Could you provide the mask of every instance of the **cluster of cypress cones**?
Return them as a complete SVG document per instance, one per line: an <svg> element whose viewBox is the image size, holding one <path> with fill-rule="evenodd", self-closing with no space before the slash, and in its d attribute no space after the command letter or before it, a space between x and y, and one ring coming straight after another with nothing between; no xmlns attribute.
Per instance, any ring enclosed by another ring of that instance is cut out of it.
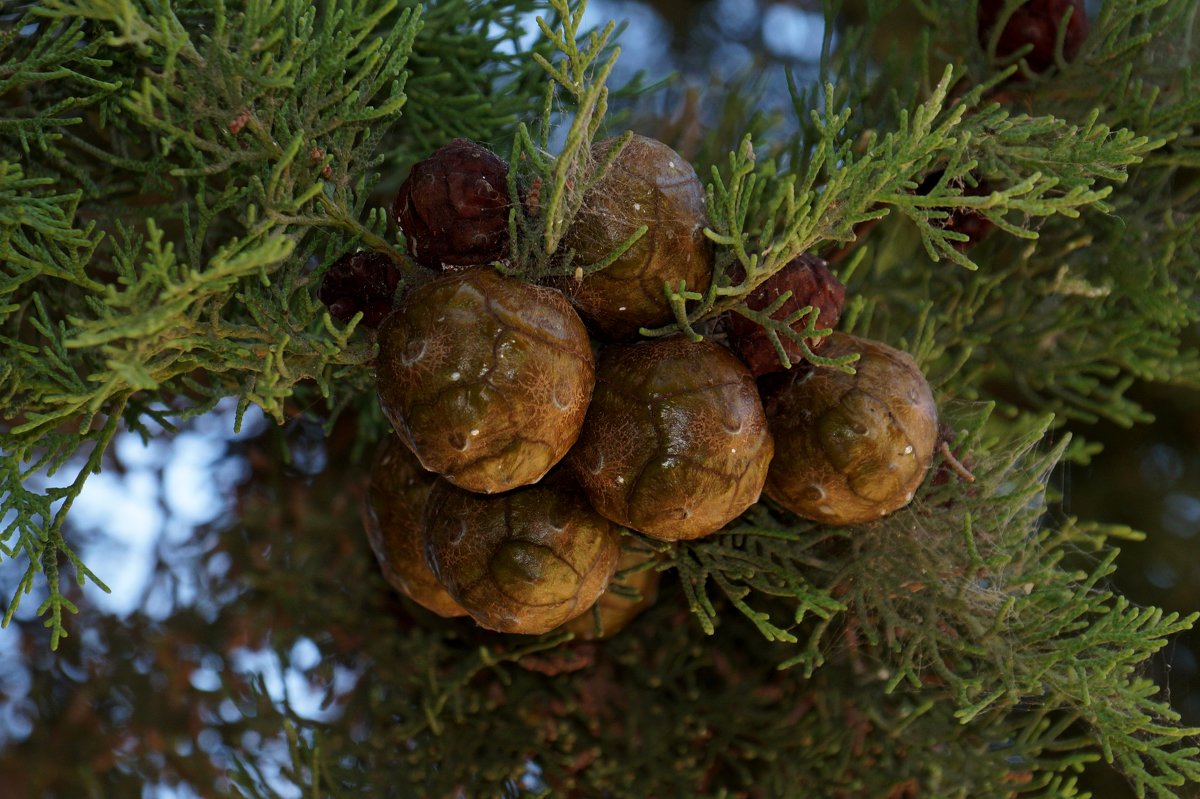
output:
<svg viewBox="0 0 1200 799"><path fill-rule="evenodd" d="M668 324L674 313L661 288L666 283L704 292L713 278L714 249L703 233L707 224L702 186L688 162L661 142L634 135L587 198L562 243L584 265L605 258L643 224L648 232L610 265L581 277L555 278L538 285L503 275L487 265L508 258L510 201L506 163L482 146L459 138L413 167L392 208L413 260L441 273L409 291L388 315L396 281L384 255L360 252L343 258L327 275L320 297L340 319L362 310L364 324L380 326L377 380L380 402L397 435L384 444L373 468L366 527L386 577L399 590L441 616L470 615L484 627L505 632L540 633L565 625L583 636L614 633L652 598L658 576L651 558L621 551L621 527L661 541L692 540L721 530L764 495L790 512L831 526L869 522L907 505L927 474L939 434L931 389L911 357L884 344L839 333L807 339L804 344L831 357L859 354L854 374L809 366L797 341L777 337L794 369L785 368L765 327L738 313L723 320L729 346L684 337L638 338L640 329ZM822 259L803 254L746 294L746 307L781 320L810 305L822 323L836 326L845 290ZM605 591L617 569L643 594L640 603ZM1008 17L1008 25L1024 25L1033 6L1059 4L1035 2ZM1080 12L1064 38L1067 58L1075 51ZM991 29L994 3L980 9L981 37ZM1042 64L1039 40L1023 56L1034 71ZM996 53L1017 52L1006 27ZM596 144L596 161L603 160L613 142Z"/></svg>
<svg viewBox="0 0 1200 799"><path fill-rule="evenodd" d="M457 140L414 167L393 207L413 258L439 272L408 292L380 325L376 375L381 404L396 433L374 464L368 530L385 573L398 589L441 615L470 614L481 626L506 632L541 633L573 622L579 634L611 633L642 604L604 592L617 569L640 575L642 596L653 593L654 563L621 551L621 527L663 541L694 539L717 532L758 501L763 492L791 511L834 525L873 520L907 503L929 467L936 435L936 413L929 387L909 357L882 344L839 334L807 340L833 355L861 353L857 374L784 367L762 326L740 317L727 321L729 347L680 335L639 340L638 329L667 323L674 314L660 286L682 280L701 291L712 278L714 258L699 179L684 159L661 142L635 136L625 145L568 230L563 244L586 264L604 258L642 224L648 232L608 267L580 279L556 277L542 286L504 275L487 265L508 256L506 172L503 162L478 144ZM748 293L746 303L756 311L775 305L779 320L811 304L835 324L845 291L822 260L803 255ZM789 358L800 361L802 347L784 338ZM585 612L599 601L600 630Z"/></svg>

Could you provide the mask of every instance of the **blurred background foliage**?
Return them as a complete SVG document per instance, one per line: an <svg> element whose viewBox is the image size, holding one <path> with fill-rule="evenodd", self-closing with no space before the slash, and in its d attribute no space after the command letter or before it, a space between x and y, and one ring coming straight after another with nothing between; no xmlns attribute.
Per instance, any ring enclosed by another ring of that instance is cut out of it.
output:
<svg viewBox="0 0 1200 799"><path fill-rule="evenodd" d="M589 767L588 729L564 723L555 706L582 696L597 724L621 724L621 705L636 698L614 694L615 684L634 679L661 715L711 694L713 714L680 717L678 746L638 748L633 737L618 758L634 776L648 756L673 757L690 772L709 750L737 752L743 760L791 758L796 766L772 772L790 783L761 786L768 797L802 786L805 751L822 742L788 740L788 723L838 701L835 675L801 688L795 681L740 678L741 670L770 668L739 653L738 639L758 634L736 614L721 628L722 656L694 666L688 656L704 639L668 578L661 602L634 624L653 631L572 650L589 668L581 678L561 653L543 657L465 624L434 618L388 590L369 552L359 519L366 475L356 419L347 412L327 438L318 418L295 406L281 428L253 416L241 435L232 435L233 406L225 403L171 435L161 433L145 448L134 434L123 434L70 524L70 536L115 589L111 597L69 586L80 613L58 652L50 652L32 600L0 636L0 797L296 795L315 775L296 773L297 764L334 770L325 776L348 796L378 795L369 786L392 786L388 795L418 795L405 785L440 784L415 757L408 773L387 773L404 762L403 753L381 756L373 747L397 747L396 735L371 728L372 710L389 699L389 662L402 662L405 679L421 674L413 659L432 665L448 651L460 652L463 671L440 680L493 680L482 707L453 708L450 724L493 724L489 735L408 737L409 745L445 747L442 757L492 759L464 747L501 745L532 727L542 731L529 745L581 752L578 769ZM780 64L815 77L824 21L815 3L756 0L611 0L590 5L593 19L627 19L618 84L641 68L652 78L674 70L681 75L650 105L620 109L632 127L680 142L686 156L711 164L746 132L782 111L789 97ZM1128 525L1147 532L1146 541L1124 546L1114 586L1138 602L1187 613L1200 607L1200 396L1162 384L1138 386L1130 394L1155 420L1135 427L1071 421L1067 429L1104 448L1090 459L1061 465L1051 479L1059 501L1051 512ZM1200 632L1179 635L1154 661L1153 672L1187 725L1200 725ZM516 797L544 790L539 762L532 758L517 772L485 776ZM507 693L502 673L471 659L481 651L521 662L523 670L546 677ZM1084 781L1102 799L1130 796L1122 780L1101 767L1090 767ZM847 731L846 756L870 758L870 727ZM706 86L739 85L720 109L706 106ZM900 46L918 34L898 17L890 37ZM519 704L511 728L487 704ZM946 752L947 780L969 740ZM719 714L735 706L745 722L730 726ZM728 761L707 764L717 785ZM697 133L728 124L727 139ZM442 796L475 796L451 784ZM380 186L386 193L402 176L391 174ZM395 718L398 731L414 719Z"/></svg>

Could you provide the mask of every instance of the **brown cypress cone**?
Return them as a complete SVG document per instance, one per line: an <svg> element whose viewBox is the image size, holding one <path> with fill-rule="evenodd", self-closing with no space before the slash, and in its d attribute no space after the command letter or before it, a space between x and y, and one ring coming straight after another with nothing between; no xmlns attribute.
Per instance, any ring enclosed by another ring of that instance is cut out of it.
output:
<svg viewBox="0 0 1200 799"><path fill-rule="evenodd" d="M440 148L428 158L414 165L394 200L391 213L405 235L409 252L418 263L431 268L480 265L503 258L508 250L508 222L510 203L507 191L507 164L486 148L469 140L459 138Z"/></svg>
<svg viewBox="0 0 1200 799"><path fill-rule="evenodd" d="M377 327L390 311L399 280L399 271L395 262L386 253L374 251L363 251L344 255L336 261L325 274L318 292L318 298L328 309L331 316L342 322L348 322L359 310L364 313L360 324L372 328Z"/></svg>
<svg viewBox="0 0 1200 799"><path fill-rule="evenodd" d="M504 633L542 634L586 612L605 591L621 553L617 526L593 510L580 490L563 481L529 486L491 496L458 489L446 481L438 481L430 492L424 511L426 559L433 573L450 594L482 627Z"/></svg>
<svg viewBox="0 0 1200 799"><path fill-rule="evenodd" d="M560 292L502 275L488 266L446 273L413 289L380 328L376 375L381 407L396 431L425 467L467 490L487 493L507 491L538 481L566 454L580 434L595 381L595 361L584 324Z"/></svg>
<svg viewBox="0 0 1200 799"><path fill-rule="evenodd" d="M783 319L805 306L812 305L820 310L818 325L824 328L837 327L845 297L845 287L830 270L823 259L811 254L802 254L787 264L750 294L746 300L747 306L756 312L766 308L783 293L790 290L793 295L772 315L772 319ZM727 322L731 344L756 377L785 370L765 328L733 311L728 315ZM803 349L793 340L780 335L780 340L789 359L793 365L803 362ZM808 339L808 346L815 351L824 343L824 336ZM793 329L802 330L809 320L805 317L793 324Z"/></svg>
<svg viewBox="0 0 1200 799"><path fill-rule="evenodd" d="M1089 26L1084 0L1031 0L1013 11L999 37L995 54L998 59L1005 59L1030 44L1033 48L1022 57L1034 73L1043 73L1055 65L1056 43L1061 23L1069 8L1073 10L1064 35L1063 54L1068 62L1075 58L1088 34ZM998 24L1005 6L1005 0L980 0L978 7L977 30L980 43L986 49L994 27Z"/></svg>
<svg viewBox="0 0 1200 799"><path fill-rule="evenodd" d="M638 615L656 602L661 573L655 569L647 568L629 575L621 580L614 580L593 606L593 612L587 612L566 623L562 628L575 634L577 640L586 641L609 638L621 631ZM630 569L659 556L623 549L616 565L617 574L626 569ZM641 597L636 600L612 590L613 583L636 590ZM594 612L599 614L601 630L597 633Z"/></svg>
<svg viewBox="0 0 1200 799"><path fill-rule="evenodd" d="M937 411L930 385L911 356L882 343L837 332L828 337L825 353L833 357L860 353L853 376L832 368L815 368L806 373L790 373L764 392L764 407L775 448L764 489L765 495L797 515L829 525L840 526L874 521L907 505L928 472L938 440Z"/></svg>
<svg viewBox="0 0 1200 799"><path fill-rule="evenodd" d="M424 547L424 507L431 491L439 478L436 474L425 471L414 454L394 435L389 435L380 449L372 466L367 500L364 504L364 525L371 548L388 583L395 589L427 609L444 617L467 616L467 611L458 605L439 582L426 561Z"/></svg>
<svg viewBox="0 0 1200 799"><path fill-rule="evenodd" d="M985 216L977 211L966 208L959 208L950 211L946 219L939 225L944 229L968 235L968 240L954 242L955 248L961 251L968 249L984 239L994 231L994 224ZM963 196L974 197L990 195L992 188L985 180L979 179L974 186L964 183L962 190ZM944 170L938 170L927 175L918 186L916 194L927 195L938 183L944 175Z"/></svg>
<svg viewBox="0 0 1200 799"><path fill-rule="evenodd" d="M565 459L596 511L614 522L663 541L691 540L710 535L748 509L759 497L773 451L759 394L750 372L731 352L710 340L694 342L686 336L678 335L607 347L600 354L594 390L581 433Z"/></svg>
<svg viewBox="0 0 1200 799"><path fill-rule="evenodd" d="M637 338L640 327L656 327L673 321L674 312L663 291L663 284L677 285L680 280L686 281L689 290L702 293L709 288L714 256L713 243L702 233L708 224L704 187L691 164L665 143L634 134L610 166L603 178L586 193L582 206L563 238L561 252L574 251L578 265L594 264L604 258L644 225L647 232L618 258L603 269L586 275L579 281L569 278L554 282L568 296L594 335L616 341ZM592 151L595 160L603 159L615 142L611 139L594 143Z"/></svg>

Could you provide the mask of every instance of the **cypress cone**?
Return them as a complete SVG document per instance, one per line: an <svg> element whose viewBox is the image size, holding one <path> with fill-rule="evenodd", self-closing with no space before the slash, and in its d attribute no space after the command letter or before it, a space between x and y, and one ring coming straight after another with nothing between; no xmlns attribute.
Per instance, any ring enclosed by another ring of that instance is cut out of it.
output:
<svg viewBox="0 0 1200 799"><path fill-rule="evenodd" d="M1031 0L1018 8L1009 16L997 43L995 55L1000 59L1006 59L1028 45L1033 47L1022 57L1034 73L1044 73L1056 64L1056 47L1062 21L1069 9L1071 13L1063 38L1063 56L1068 62L1075 58L1088 34L1089 26L1084 0ZM999 22L1005 6L1005 0L979 0L977 21L979 41L986 50L994 28Z"/></svg>
<svg viewBox="0 0 1200 799"><path fill-rule="evenodd" d="M460 137L437 150L428 158L415 164L399 190L392 207L393 217L405 235L409 252L418 263L433 268L479 265L502 259L508 252L508 222L510 203L507 191L507 164L484 146Z"/></svg>
<svg viewBox="0 0 1200 799"><path fill-rule="evenodd" d="M328 309L331 316L343 323L347 322L360 310L363 314L360 324L373 328L377 327L391 310L394 296L399 282L399 271L395 262L386 253L374 251L362 251L344 255L336 261L325 274L318 292L318 298Z"/></svg>
<svg viewBox="0 0 1200 799"><path fill-rule="evenodd" d="M845 297L845 287L829 269L826 261L814 255L803 254L788 263L751 293L745 301L751 310L762 311L787 290L793 293L771 317L780 320L810 304L820 310L818 325L824 328L837 327ZM727 322L731 342L735 350L756 377L785 370L766 330L754 321L734 312L728 315ZM793 366L803 361L803 350L800 344L780 334L780 342ZM814 352L824 344L824 337L814 337L806 342ZM792 325L794 329L802 331L808 320L806 316Z"/></svg>

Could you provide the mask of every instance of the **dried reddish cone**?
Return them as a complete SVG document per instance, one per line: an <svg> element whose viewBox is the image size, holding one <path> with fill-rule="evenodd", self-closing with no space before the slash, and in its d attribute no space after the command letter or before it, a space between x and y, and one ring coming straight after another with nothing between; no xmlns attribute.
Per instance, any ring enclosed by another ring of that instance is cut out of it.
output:
<svg viewBox="0 0 1200 799"><path fill-rule="evenodd" d="M587 192L581 208L561 242L562 251L574 250L576 263L584 267L605 259L644 224L648 231L614 262L577 282L571 277L559 283L594 332L608 339L623 340L635 337L640 327L655 327L671 322L675 316L663 289L664 281L674 287L683 279L690 291L705 292L710 284L715 249L702 232L708 223L704 189L691 164L666 144L635 134L621 151L600 182ZM614 139L596 143L592 150L594 158L602 160L615 144Z"/></svg>
<svg viewBox="0 0 1200 799"><path fill-rule="evenodd" d="M426 159L415 164L399 190L392 207L393 217L405 235L409 252L418 263L433 268L480 265L504 258L508 252L508 223L510 203L507 187L507 164L488 149L461 137L442 147Z"/></svg>
<svg viewBox="0 0 1200 799"><path fill-rule="evenodd" d="M818 327L833 328L838 324L845 297L845 287L829 269L825 261L817 256L804 254L789 262L751 293L745 301L750 310L761 311L788 290L793 294L771 317L780 320L809 305L819 309ZM726 317L731 345L756 377L785 370L765 328L734 311ZM803 362L803 350L798 343L781 334L780 341L792 365ZM807 340L808 347L815 351L823 345L824 337L814 337ZM793 324L793 330L802 331L810 319L806 316Z"/></svg>
<svg viewBox="0 0 1200 799"><path fill-rule="evenodd" d="M427 565L424 548L424 507L438 476L424 470L415 457L395 436L389 436L380 450L372 467L369 493L364 516L368 539L386 580L397 590L424 607L444 617L464 616L467 612L446 591Z"/></svg>
<svg viewBox="0 0 1200 799"><path fill-rule="evenodd" d="M558 291L502 276L489 267L447 274L413 289L380 329L376 375L381 406L393 427L425 467L465 489L487 493L505 491L537 481L566 454L579 435L595 380L594 360L586 329L576 313Z"/></svg>
<svg viewBox="0 0 1200 799"><path fill-rule="evenodd" d="M1069 62L1076 57L1090 30L1084 0L1031 0L1013 11L999 37L995 54L998 59L1005 60L1029 44L1033 47L1022 57L1034 73L1044 73L1056 64L1056 45L1063 18L1070 9L1071 15L1064 33L1063 56ZM978 37L982 47L987 50L994 27L1000 22L1006 4L1005 0L979 0L977 23Z"/></svg>
<svg viewBox="0 0 1200 799"><path fill-rule="evenodd" d="M621 631L635 618L656 601L661 572L653 568L644 568L619 581L615 578L590 611L579 616L564 625L563 629L572 632L579 640L596 640L609 638ZM615 568L618 575L622 570L631 569L655 557L646 553L624 550ZM641 596L634 600L612 590L618 584L635 590ZM597 632L595 617L599 614L600 628Z"/></svg>
<svg viewBox="0 0 1200 799"><path fill-rule="evenodd" d="M961 251L968 249L988 237L995 229L994 224L985 216L977 211L967 208L960 208L950 211L946 219L941 221L940 226L944 229L968 235L968 240L953 243L955 248ZM974 185L963 183L961 192L964 196L973 197L988 196L992 191L991 185L979 178ZM938 170L927 175L918 186L916 193L923 195L928 194L942 179L945 170Z"/></svg>
<svg viewBox="0 0 1200 799"><path fill-rule="evenodd" d="M318 292L318 298L327 308L332 317L342 322L348 322L357 312L362 311L363 316L359 324L372 328L377 327L391 310L399 279L399 270L394 260L385 253L374 251L362 251L344 255L332 264L325 274Z"/></svg>
<svg viewBox="0 0 1200 799"><path fill-rule="evenodd" d="M776 449L763 493L797 515L831 525L848 525L876 520L908 504L927 473L938 438L937 412L929 385L911 357L883 343L839 333L829 335L823 354L834 358L860 352L854 376L832 368L818 368L789 376L765 392L766 413Z"/></svg>
<svg viewBox="0 0 1200 799"><path fill-rule="evenodd" d="M544 633L586 612L605 590L615 568L620 550L618 528L595 512L575 488L561 484L531 486L501 495L486 496L464 491L439 480L426 505L426 553L429 565L447 590L481 626L500 632L534 634Z"/></svg>
<svg viewBox="0 0 1200 799"><path fill-rule="evenodd" d="M615 522L661 540L695 539L711 534L742 513L759 498L773 449L757 390L750 372L731 352L708 340L694 342L683 335L625 345L614 345L603 351L598 365L596 387L582 432L567 461L596 510Z"/></svg>

